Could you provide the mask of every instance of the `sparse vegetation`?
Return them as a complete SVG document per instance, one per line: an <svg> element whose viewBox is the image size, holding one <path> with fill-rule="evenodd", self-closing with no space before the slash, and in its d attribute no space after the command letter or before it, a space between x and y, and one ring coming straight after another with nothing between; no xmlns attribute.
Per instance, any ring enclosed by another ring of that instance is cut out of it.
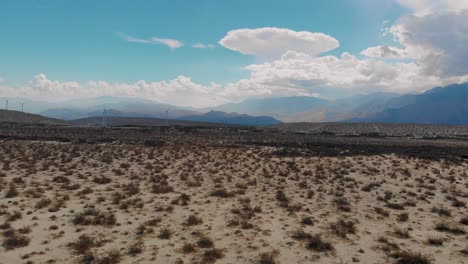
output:
<svg viewBox="0 0 468 264"><path fill-rule="evenodd" d="M468 253L463 249L468 221L464 211L466 204L467 162L459 157L451 159L464 149L435 147L440 141L434 140L423 150L413 146L411 140L404 142L409 146L390 145L382 138L373 138L379 145L370 149L366 138L358 136L344 138L348 144L336 143L333 135L287 134L254 131L249 128L216 129L196 128L107 129L99 132L89 129L60 128L60 133L69 129L74 133L61 133L67 142L55 143L42 141L56 134L56 127L44 134L34 127L26 139L41 135L37 140L17 140L25 135L18 134L11 140L4 134L16 131L14 127L7 132L0 127L0 192L5 201L0 202L0 240L7 263L82 263L157 262L163 260L172 263L250 262L264 264L284 262L293 263L305 261L379 263L440 263L448 254L454 262L462 262ZM451 153L441 160L434 149ZM146 141L165 142L156 146L145 145ZM426 255L431 249L440 253Z"/></svg>

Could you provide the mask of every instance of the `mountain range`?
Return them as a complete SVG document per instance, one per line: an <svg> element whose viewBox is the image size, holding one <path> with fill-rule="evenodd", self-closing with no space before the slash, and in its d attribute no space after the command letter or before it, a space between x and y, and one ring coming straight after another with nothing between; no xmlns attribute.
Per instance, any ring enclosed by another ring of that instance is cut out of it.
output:
<svg viewBox="0 0 468 264"><path fill-rule="evenodd" d="M199 109L179 107L145 99L113 97L100 97L52 103L15 98L0 98L1 101L7 99L11 102L24 102L25 111L57 119L70 120L101 116L105 107L108 116L115 117L164 118L190 121L245 125L271 125L283 122L367 122L449 124L468 125L468 83L464 83L434 88L419 94L376 93L357 95L337 100L329 100L307 96L300 96L250 99L235 103L230 103L214 107ZM10 103L11 107L19 109L19 104Z"/></svg>

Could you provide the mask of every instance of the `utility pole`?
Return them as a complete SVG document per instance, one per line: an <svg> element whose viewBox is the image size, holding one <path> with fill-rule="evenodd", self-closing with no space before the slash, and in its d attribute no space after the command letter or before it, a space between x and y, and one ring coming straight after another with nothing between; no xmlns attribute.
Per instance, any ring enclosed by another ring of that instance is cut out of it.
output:
<svg viewBox="0 0 468 264"><path fill-rule="evenodd" d="M107 109L104 107L103 114L102 125L105 129L107 126Z"/></svg>
<svg viewBox="0 0 468 264"><path fill-rule="evenodd" d="M167 109L166 112L166 121L165 124L166 122L166 127L168 127L168 113L169 109Z"/></svg>
<svg viewBox="0 0 468 264"><path fill-rule="evenodd" d="M8 111L8 102L10 101L6 100L6 106L5 110Z"/></svg>

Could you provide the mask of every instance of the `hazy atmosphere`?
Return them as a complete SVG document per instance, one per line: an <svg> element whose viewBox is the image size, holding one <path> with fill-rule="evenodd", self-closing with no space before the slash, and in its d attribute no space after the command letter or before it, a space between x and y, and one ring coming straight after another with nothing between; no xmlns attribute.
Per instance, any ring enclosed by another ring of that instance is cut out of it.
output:
<svg viewBox="0 0 468 264"><path fill-rule="evenodd" d="M400 0L262 1L217 1L211 0L189 1L121 1L64 1L48 0L8 1L1 2L0 15L0 31L3 37L0 43L0 94L5 97L26 97L30 99L52 101L101 96L111 96L143 98L177 106L208 107L254 98L293 96L311 96L327 99L335 99L358 94L378 92L407 93L418 93L437 86L468 81L468 65L467 60L468 2L463 0Z"/></svg>
<svg viewBox="0 0 468 264"><path fill-rule="evenodd" d="M468 264L468 0L0 0L0 264L48 264L57 263L88 264L149 263L172 264L351 264Z"/></svg>

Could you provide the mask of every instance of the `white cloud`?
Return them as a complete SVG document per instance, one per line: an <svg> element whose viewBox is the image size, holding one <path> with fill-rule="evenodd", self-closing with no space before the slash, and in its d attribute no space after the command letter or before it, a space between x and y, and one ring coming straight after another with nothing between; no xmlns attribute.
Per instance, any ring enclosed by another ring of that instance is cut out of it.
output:
<svg viewBox="0 0 468 264"><path fill-rule="evenodd" d="M153 38L145 39L137 38L120 32L119 31L118 36L122 38L128 42L140 43L147 44L161 44L166 46L172 49L176 49L181 47L184 45L181 41L173 39L165 38L151 37Z"/></svg>
<svg viewBox="0 0 468 264"><path fill-rule="evenodd" d="M246 96L296 95L301 94L312 95L324 87L346 89L362 92L370 92L383 91L403 93L408 92L419 92L433 87L437 85L441 85L468 80L468 76L453 78L441 78L424 74L422 68L413 62L387 63L383 60L369 59L359 59L348 53L344 53L338 58L334 56L313 57L307 54L290 51L277 60L261 64L250 65L246 68L252 72L250 78L234 83L227 84L223 95L228 98L241 99Z"/></svg>
<svg viewBox="0 0 468 264"><path fill-rule="evenodd" d="M201 49L214 49L215 47L215 45L213 44L209 44L197 43L191 46L194 48Z"/></svg>
<svg viewBox="0 0 468 264"><path fill-rule="evenodd" d="M0 86L0 96L5 96L9 97L16 96L39 100L58 101L75 98L82 98L102 96L111 96L134 97L151 99L165 103L182 106L205 107L224 103L229 101L220 96L221 90L221 86L214 83L207 85L203 85L195 83L188 77L180 76L172 80L156 82L148 82L141 80L134 83L115 83L104 81L90 81L83 83L68 81L64 82L55 80L49 80L45 74L38 74L34 78L28 85L17 87L4 87Z"/></svg>
<svg viewBox="0 0 468 264"><path fill-rule="evenodd" d="M244 67L250 74L248 78L225 84L212 83L207 85L195 83L188 77L180 76L172 80L154 82L140 81L133 83L116 83L105 81L91 81L84 83L70 81L66 82L50 80L43 74L38 74L29 84L22 87L0 86L0 93L9 96L25 96L35 99L42 98L53 100L82 97L107 96L123 96L147 98L170 104L183 106L204 107L255 97L285 96L300 95L320 96L323 89L331 89L340 91L363 92L390 91L402 93L423 91L432 87L468 81L468 50L465 45L468 41L468 10L463 10L463 6L453 6L434 13L435 8L424 15L406 15L388 28L387 23L383 24L393 36L397 44L392 46L382 45L368 48L360 53L366 57L360 58L346 52L339 56L324 56L319 54L339 47L338 41L324 33L299 32L287 29L272 28L244 29L230 31L218 44L243 54L249 54L261 59L258 63ZM142 43L161 43L158 39L140 39L121 34L127 41ZM413 1L415 12L425 9L426 1ZM193 48L211 48L210 44L196 43ZM176 48L183 44L165 44ZM447 0L438 2L453 3Z"/></svg>
<svg viewBox="0 0 468 264"><path fill-rule="evenodd" d="M424 16L430 14L444 12L456 12L468 9L468 1L464 0L397 0L401 5L413 11L415 16Z"/></svg>
<svg viewBox="0 0 468 264"><path fill-rule="evenodd" d="M424 69L427 74L442 76L458 76L468 73L468 49L466 49L466 43L468 43L468 10L456 12L446 12L430 14L423 16L405 16L389 29L398 42L404 47L405 52L409 58L415 59Z"/></svg>
<svg viewBox="0 0 468 264"><path fill-rule="evenodd" d="M397 47L392 46L382 45L383 46L370 47L360 53L363 55L372 58L383 58L396 59L407 58L408 56L405 50Z"/></svg>
<svg viewBox="0 0 468 264"><path fill-rule="evenodd" d="M251 55L264 59L273 59L278 58L286 52L291 50L308 54L314 56L335 49L339 46L339 42L334 38L328 35L321 33L316 33L304 31L295 31L288 29L268 27L267 28L245 29L241 29L229 31L225 37L219 41L219 44L227 48L244 54Z"/></svg>

